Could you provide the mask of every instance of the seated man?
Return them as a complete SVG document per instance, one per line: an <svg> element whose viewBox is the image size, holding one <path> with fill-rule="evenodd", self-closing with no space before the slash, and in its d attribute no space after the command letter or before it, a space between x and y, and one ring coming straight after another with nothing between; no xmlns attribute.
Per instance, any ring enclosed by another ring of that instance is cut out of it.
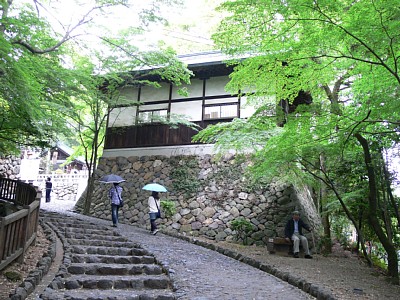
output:
<svg viewBox="0 0 400 300"><path fill-rule="evenodd" d="M303 228L311 232L311 227L300 219L300 214L298 211L294 211L291 219L287 223L285 229L285 237L287 241L293 240L293 247L294 257L297 258L299 257L299 252L300 240L305 253L305 258L310 259L312 258L309 251L308 242L307 238L301 233Z"/></svg>

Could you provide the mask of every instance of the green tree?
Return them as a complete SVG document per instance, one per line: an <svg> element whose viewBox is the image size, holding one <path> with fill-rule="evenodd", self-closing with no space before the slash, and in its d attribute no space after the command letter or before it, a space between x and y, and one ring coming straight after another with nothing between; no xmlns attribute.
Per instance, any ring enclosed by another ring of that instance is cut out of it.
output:
<svg viewBox="0 0 400 300"><path fill-rule="evenodd" d="M76 81L75 68L70 65L70 61L77 51L81 53L90 53L84 47L94 47L99 44L93 39L104 38L110 30L104 30L105 26L100 27L99 23L111 12L118 8L128 9L133 3L126 0L115 0L95 1L88 4L71 0L66 7L64 3L41 1L21 1L5 0L0 2L0 105L2 112L0 119L0 152L6 153L19 151L20 146L28 145L43 147L49 146L64 136L70 135L70 129L66 125L64 118L71 106L71 97L76 97L77 93L85 93L81 89L80 83ZM144 20L162 20L159 16L161 4L168 5L179 3L179 0L152 0L141 6L136 12ZM68 8L75 10L76 19L65 21L65 17L68 13ZM139 22L137 27L128 29L137 33L141 31L139 26L144 23ZM53 6L58 4L62 5L56 11ZM103 33L100 37L99 32Z"/></svg>
<svg viewBox="0 0 400 300"><path fill-rule="evenodd" d="M166 20L161 16L161 7L175 5L181 1L175 0L153 0L138 6L131 17L137 21L133 26L128 26L117 32L113 32L98 24L108 17L110 11L119 7L132 8L132 2L124 0L109 0L92 2L88 4L72 1L68 5L75 5L77 19L64 23L62 19L64 11L58 11L45 4L58 4L36 1L32 1L33 5L15 6L12 0L1 2L2 17L0 27L3 34L0 43L3 59L0 67L3 73L0 103L4 112L0 130L0 146L3 151L17 150L19 145L36 145L44 147L59 139L67 138L75 133L80 145L76 150L76 155L84 155L89 175L85 206L85 214L89 211L95 171L104 141L104 134L108 113L117 106L127 105L119 95L119 89L124 85L147 84L158 85L143 77L141 72L131 72L143 69L154 69L150 72L158 78L169 81L177 85L182 81L188 82L190 73L182 63L175 58L175 52L168 48L145 51L141 50L143 42L140 36L148 25L155 22L165 24ZM165 122L174 125L186 121L171 116ZM91 57L85 59L82 54Z"/></svg>
<svg viewBox="0 0 400 300"><path fill-rule="evenodd" d="M243 1L227 1L220 7L230 14L221 24L218 32L214 36L216 43L227 53L237 56L245 54L251 57L239 63L228 87L231 92L248 91L245 95L258 110L254 116L245 121L236 121L231 124L212 127L199 134L197 139L204 141L217 141L218 145L228 140L227 135L235 131L236 140L234 146L238 149L251 147L259 150L255 152L252 174L259 177L282 175L292 182L300 179L318 186L322 182L341 204L342 209L358 230L359 238L363 236L358 220L362 220L371 227L387 252L389 276L398 284L398 265L392 231L398 235L398 228L391 226L390 231L382 218L383 188L390 187L389 176L377 178L379 167L371 157L381 157L381 150L398 145L399 107L398 100L400 79L398 69L400 50L399 36L400 10L397 1L385 1L381 0L361 1L302 0L274 1L269 0ZM357 166L362 156L364 167L351 169L351 176L345 176L337 170L338 162L345 160L351 168ZM304 92L312 96L313 104L306 106L296 104L300 94ZM391 206L389 219L395 217L396 201L384 203ZM357 196L353 191L354 185L361 189ZM285 125L277 129L276 123ZM326 206L321 210L326 213Z"/></svg>
<svg viewBox="0 0 400 300"><path fill-rule="evenodd" d="M0 22L0 104L2 112L0 126L0 152L5 153L17 151L21 145L44 146L54 141L56 136L67 132L60 111L64 107L68 106L69 100L66 94L74 85L74 80L69 70L63 68L60 58L63 52L61 48L57 53L53 50L58 41L51 36L48 24L28 8L23 8L17 13L11 9L13 1L1 1L0 6L1 17Z"/></svg>
<svg viewBox="0 0 400 300"><path fill-rule="evenodd" d="M151 82L139 72L131 72L132 68L129 64L137 64L134 69L139 65L148 68L155 64L163 67L152 70L152 74L178 85L182 82L188 82L191 74L183 63L177 60L175 52L170 49L156 52L140 52L136 48L132 49L128 44L118 44L118 49L122 50L123 54L135 57L130 60L126 60L128 64L125 73L118 63L112 63L110 60L114 61L114 57L102 58L103 65L107 70L107 74L94 76L93 77L94 65L85 59L81 60L82 71L80 81L85 87L86 93L81 95L74 105L74 108L69 116L70 121L70 126L74 128L80 145L76 147L72 158L81 155L85 156L86 166L89 171L88 182L85 197L84 213L89 215L95 176L94 178L98 160L101 155L104 144L107 122L107 118L114 109L129 105L139 105L140 103L129 101L120 95L121 88L125 86L143 84L152 84L158 86L158 82ZM187 124L186 120L179 117L167 118L162 122L171 126L182 123ZM121 54L119 61L123 60L123 55ZM111 45L116 46L115 41Z"/></svg>
<svg viewBox="0 0 400 300"><path fill-rule="evenodd" d="M84 213L89 215L95 178L94 176L98 160L101 155L104 144L106 127L109 114L116 108L120 109L126 106L138 105L142 103L126 99L119 92L126 86L149 85L156 87L160 86L158 80L164 80L179 87L183 82L188 83L192 74L181 61L177 60L175 51L167 47L160 47L155 50L141 50L139 46L131 42L136 36L139 40L139 34L145 31L141 26L133 28L125 28L113 37L100 36L101 44L99 48L89 49L91 59L84 57L73 58L73 62L77 67L77 78L83 91L73 102L73 108L68 115L70 127L73 128L80 145L76 147L72 158L81 155L85 156L86 166L89 172L87 189L85 195ZM179 124L194 126L183 117L170 115L160 121L173 127ZM156 11L147 12L140 15L141 24L164 20L156 15ZM168 4L175 1L154 1Z"/></svg>

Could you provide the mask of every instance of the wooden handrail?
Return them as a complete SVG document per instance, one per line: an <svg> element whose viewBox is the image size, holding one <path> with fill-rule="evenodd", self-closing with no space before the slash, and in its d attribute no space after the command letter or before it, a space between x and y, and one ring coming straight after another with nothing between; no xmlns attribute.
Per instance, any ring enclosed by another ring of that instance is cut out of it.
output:
<svg viewBox="0 0 400 300"><path fill-rule="evenodd" d="M36 190L33 186L20 181L4 178L0 178L0 201L11 203L18 208L17 212L0 218L0 271L17 259L22 263L26 249L36 240L39 215L41 192Z"/></svg>
<svg viewBox="0 0 400 300"><path fill-rule="evenodd" d="M12 202L16 205L23 206L31 204L35 200L37 192L35 188L31 185L27 183L21 182L23 181L14 180L6 178L0 178L0 199Z"/></svg>

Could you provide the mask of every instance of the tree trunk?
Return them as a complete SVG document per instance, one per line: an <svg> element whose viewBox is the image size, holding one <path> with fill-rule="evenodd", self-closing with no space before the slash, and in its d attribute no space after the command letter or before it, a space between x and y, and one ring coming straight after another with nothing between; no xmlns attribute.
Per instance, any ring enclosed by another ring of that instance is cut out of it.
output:
<svg viewBox="0 0 400 300"><path fill-rule="evenodd" d="M355 136L362 147L364 152L364 159L367 170L368 177L369 191L369 200L368 215L368 219L373 229L382 245L387 253L388 265L388 274L392 279L393 283L399 284L398 262L397 253L392 241L388 239L383 230L380 224L379 220L377 216L377 195L376 182L375 171L373 165L369 147L367 140L358 133L356 133Z"/></svg>
<svg viewBox="0 0 400 300"><path fill-rule="evenodd" d="M364 255L370 267L371 265L372 267L372 262L370 258L367 254L366 248L365 245L365 241L363 233L361 229L358 225L355 219L347 207L339 193L335 187L335 186L329 178L327 178L330 187L335 194L341 205L345 213L348 218L352 223L356 230L361 247Z"/></svg>
<svg viewBox="0 0 400 300"><path fill-rule="evenodd" d="M400 219L399 208L394 198L391 187L390 175L388 170L387 167L386 163L383 164L384 179L386 190L390 203L393 208L397 221L397 227L400 228ZM383 161L384 160L383 158L383 154L382 157ZM381 153L382 155L382 150Z"/></svg>
<svg viewBox="0 0 400 300"><path fill-rule="evenodd" d="M84 209L83 213L86 215L89 215L90 213L90 209L92 196L93 192L94 184L94 178L93 176L89 176L88 180L88 184L86 194L84 205Z"/></svg>
<svg viewBox="0 0 400 300"><path fill-rule="evenodd" d="M331 253L332 252L331 231L330 225L329 214L326 210L326 206L327 190L326 186L322 181L320 189L321 216L321 219L323 227L324 232L324 236L328 242L324 244L324 249L327 253ZM321 170L325 173L326 170L325 157L322 153L320 156L320 166Z"/></svg>

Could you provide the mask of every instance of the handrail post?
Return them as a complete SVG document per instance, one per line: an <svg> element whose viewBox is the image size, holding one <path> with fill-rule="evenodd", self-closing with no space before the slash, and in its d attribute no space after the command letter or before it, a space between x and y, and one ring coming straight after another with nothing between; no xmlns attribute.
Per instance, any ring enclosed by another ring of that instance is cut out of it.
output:
<svg viewBox="0 0 400 300"><path fill-rule="evenodd" d="M38 233L36 232L38 231L39 217L40 207L42 194L42 190L37 186L35 186L36 194L35 200L38 201L39 205L37 209L36 219L35 221L34 228L34 232ZM33 243L36 244L36 236L35 239Z"/></svg>
<svg viewBox="0 0 400 300"><path fill-rule="evenodd" d="M30 205L24 205L23 208L28 210L28 212L24 219L22 223L22 227L24 232L23 237L23 249L21 255L17 258L18 263L23 264L24 260L24 258L27 247L28 234L29 230L28 231L29 222L31 211Z"/></svg>
<svg viewBox="0 0 400 300"><path fill-rule="evenodd" d="M3 259L5 248L5 232L4 217L1 217L0 220L0 263Z"/></svg>
<svg viewBox="0 0 400 300"><path fill-rule="evenodd" d="M29 241L32 237L27 235L32 232L34 237L32 244L36 245L38 223L40 206L41 195L42 193L40 189L36 186L35 185L36 196L33 202L26 206L25 204L24 209L28 209L28 213L26 217L25 224L24 228L25 228L23 251L22 255L19 257L18 262L23 263L26 250L31 244L28 245L28 239ZM35 208L31 207L32 203L34 203L35 200L39 201L39 206L35 209L37 209L37 213L35 214L36 218L33 223L31 220L32 216L32 212ZM33 228L31 231L28 227L33 224Z"/></svg>

